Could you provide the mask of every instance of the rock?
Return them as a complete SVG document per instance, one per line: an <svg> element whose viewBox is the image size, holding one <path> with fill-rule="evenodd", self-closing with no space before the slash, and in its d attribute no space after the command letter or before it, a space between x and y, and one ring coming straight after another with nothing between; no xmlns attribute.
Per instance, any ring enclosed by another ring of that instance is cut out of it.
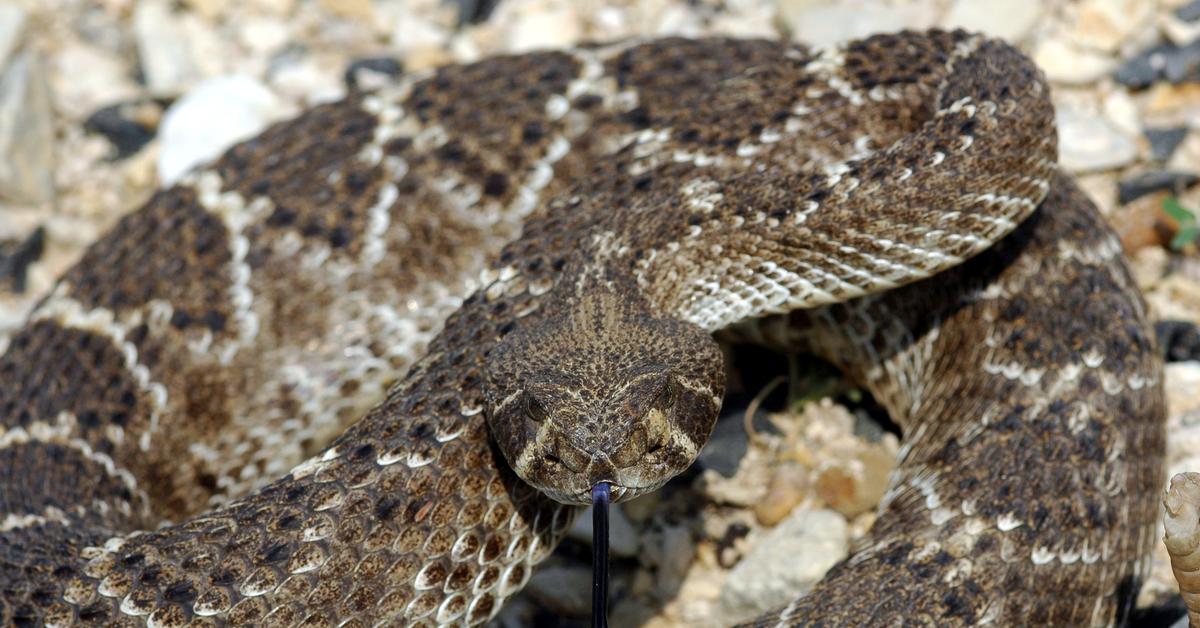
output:
<svg viewBox="0 0 1200 628"><path fill-rule="evenodd" d="M370 21L374 16L374 10L371 0L319 0L318 4L325 10L337 16L364 21Z"/></svg>
<svg viewBox="0 0 1200 628"><path fill-rule="evenodd" d="M0 77L0 198L17 203L35 204L52 200L55 193L54 179L55 161L54 156L55 136L48 89L40 61L31 53L24 53L16 57Z"/></svg>
<svg viewBox="0 0 1200 628"><path fill-rule="evenodd" d="M1154 171L1141 174L1118 183L1118 200L1122 205L1146 195L1160 191L1167 191L1177 195L1181 194L1185 189L1200 181L1200 177L1190 173L1167 171Z"/></svg>
<svg viewBox="0 0 1200 628"><path fill-rule="evenodd" d="M20 42L26 19L26 11L20 6L3 1L0 5L0 71L4 68L10 56Z"/></svg>
<svg viewBox="0 0 1200 628"><path fill-rule="evenodd" d="M646 547L642 555L644 563L655 567L654 586L658 596L663 599L670 599L678 592L696 555L696 547L688 528L681 526L666 526L647 535Z"/></svg>
<svg viewBox="0 0 1200 628"><path fill-rule="evenodd" d="M1128 255L1141 254L1143 250L1160 250L1168 244L1177 230L1177 225L1162 211L1162 193L1141 198L1129 204L1121 211L1116 212L1111 216L1110 221L1121 242L1122 248ZM1134 274L1139 286L1150 286L1162 276L1161 269L1147 259L1133 263Z"/></svg>
<svg viewBox="0 0 1200 628"><path fill-rule="evenodd" d="M1181 20L1172 15L1160 16L1159 25L1160 29L1171 43L1177 46L1185 46L1200 37L1200 22L1189 22Z"/></svg>
<svg viewBox="0 0 1200 628"><path fill-rule="evenodd" d="M1174 14L1177 18L1186 22L1194 22L1200 20L1200 0L1194 0L1176 9Z"/></svg>
<svg viewBox="0 0 1200 628"><path fill-rule="evenodd" d="M592 571L588 567L572 565L568 566L548 566L537 570L530 579L526 589L532 598L548 610L558 615L570 617L584 617L589 615L591 606Z"/></svg>
<svg viewBox="0 0 1200 628"><path fill-rule="evenodd" d="M184 28L164 0L140 0L133 14L133 30L137 44L139 59L147 87L155 94L170 95L180 93L190 84L199 79L200 75L189 45L189 40Z"/></svg>
<svg viewBox="0 0 1200 628"><path fill-rule="evenodd" d="M349 90L378 88L392 78L398 77L404 70L403 64L397 59L393 57L371 57L353 60L347 67L343 74L343 78L345 85Z"/></svg>
<svg viewBox="0 0 1200 628"><path fill-rule="evenodd" d="M610 506L609 517L609 543L611 555L625 557L633 557L638 555L639 547L638 536L629 520L624 514L621 505ZM568 532L568 537L591 546L593 540L592 507L588 507L585 511L578 516Z"/></svg>
<svg viewBox="0 0 1200 628"><path fill-rule="evenodd" d="M941 25L947 28L962 28L967 30L983 32L1013 42L1018 42L1024 39L1041 17L1043 11L1041 2L1011 2L1001 10L997 10L997 4L992 0L955 0L941 21Z"/></svg>
<svg viewBox="0 0 1200 628"><path fill-rule="evenodd" d="M722 624L726 625L750 619L761 613L781 606L807 591L822 578L827 570L846 555L848 550L848 531L846 521L841 515L829 510L799 510L794 512L778 526L759 537L754 546L729 575L719 599Z"/></svg>
<svg viewBox="0 0 1200 628"><path fill-rule="evenodd" d="M824 504L848 517L854 517L875 507L886 490L887 481L895 462L895 448L882 443L861 446L851 456L845 456L827 461L820 470L814 483L814 491Z"/></svg>
<svg viewBox="0 0 1200 628"><path fill-rule="evenodd" d="M1200 41L1181 47L1175 48L1165 55L1162 73L1164 78L1173 83L1178 83L1186 80L1191 81L1200 78Z"/></svg>
<svg viewBox="0 0 1200 628"><path fill-rule="evenodd" d="M451 0L451 3L457 5L458 9L458 25L474 24L483 22L488 19L495 8L499 4L499 0Z"/></svg>
<svg viewBox="0 0 1200 628"><path fill-rule="evenodd" d="M1059 162L1067 170L1074 173L1090 172L1114 169L1131 163L1137 156L1137 147L1134 141L1121 132L1102 116L1092 114L1070 107L1059 107L1057 111L1057 121L1059 133Z"/></svg>
<svg viewBox="0 0 1200 628"><path fill-rule="evenodd" d="M1138 89L1147 87L1160 78L1166 62L1166 55L1176 48L1167 44L1161 44L1138 54L1126 60L1116 71L1115 78L1118 82L1128 87Z"/></svg>
<svg viewBox="0 0 1200 628"><path fill-rule="evenodd" d="M1162 320L1155 323L1154 328L1161 350L1168 362L1200 361L1200 327L1191 321L1175 320Z"/></svg>
<svg viewBox="0 0 1200 628"><path fill-rule="evenodd" d="M1078 48L1066 41L1055 39L1047 39L1038 44L1033 53L1033 58L1051 82L1069 85L1084 85L1094 82L1111 72L1117 63L1108 55Z"/></svg>
<svg viewBox="0 0 1200 628"><path fill-rule="evenodd" d="M187 0L187 5L206 20L211 21L215 21L224 15L228 8L230 0Z"/></svg>
<svg viewBox="0 0 1200 628"><path fill-rule="evenodd" d="M1120 83L1133 88L1144 88L1156 80L1163 79L1175 83L1200 79L1200 39L1185 46L1177 46L1170 44L1159 44L1127 60L1117 71L1116 78Z"/></svg>
<svg viewBox="0 0 1200 628"><path fill-rule="evenodd" d="M710 469L727 478L732 477L737 471L739 465L748 450L748 437L739 412L737 416L730 416L718 421L715 426L708 442L697 458L697 464L704 469Z"/></svg>
<svg viewBox="0 0 1200 628"><path fill-rule="evenodd" d="M1118 129L1129 137L1135 138L1142 134L1142 125L1137 106L1127 91L1123 89L1114 89L1103 99L1102 108L1106 118Z"/></svg>
<svg viewBox="0 0 1200 628"><path fill-rule="evenodd" d="M258 16L241 18L238 22L237 29L238 39L253 57L265 58L278 51L286 48L292 36L286 24L281 20L271 17Z"/></svg>
<svg viewBox="0 0 1200 628"><path fill-rule="evenodd" d="M1150 145L1151 155L1156 161L1166 161L1171 157L1175 150L1183 141L1189 129L1185 126L1180 127L1146 128L1143 133Z"/></svg>
<svg viewBox="0 0 1200 628"><path fill-rule="evenodd" d="M145 96L143 90L130 76L128 65L120 55L113 51L81 42L68 42L48 61L50 65L50 84L53 92L56 109L64 118L73 121L83 120L101 107L117 102L123 102ZM87 67L87 72L78 69Z"/></svg>
<svg viewBox="0 0 1200 628"><path fill-rule="evenodd" d="M754 506L755 517L761 525L771 527L783 520L808 493L809 483L809 471L796 462L786 462L774 470L765 496Z"/></svg>
<svg viewBox="0 0 1200 628"><path fill-rule="evenodd" d="M510 21L507 30L507 49L513 52L523 52L544 49L560 48L572 45L581 38L580 21L576 7L569 3L548 3L538 7L535 2L525 5L510 14L506 13L507 4L501 4L496 16L498 21L503 13Z"/></svg>
<svg viewBox="0 0 1200 628"><path fill-rule="evenodd" d="M1154 5L1143 0L1083 0L1077 8L1076 20L1071 33L1072 40L1082 45L1109 52L1115 52L1124 41L1154 17Z"/></svg>
<svg viewBox="0 0 1200 628"><path fill-rule="evenodd" d="M842 2L833 2L829 0L781 0L778 5L776 19L782 29L795 40L818 46L827 45L876 33L898 31L906 28L919 30L928 28L936 24L939 12L936 2L921 0L900 4L884 2L880 0L849 0Z"/></svg>
<svg viewBox="0 0 1200 628"><path fill-rule="evenodd" d="M276 98L268 88L253 79L241 75L211 79L200 84L168 109L161 125L161 149L158 168L160 178L164 186L173 183L191 169L216 157L232 144L258 133L281 114Z"/></svg>
<svg viewBox="0 0 1200 628"><path fill-rule="evenodd" d="M84 124L85 130L103 135L115 148L114 159L123 159L138 152L141 148L154 139L163 112L161 103L153 101L138 101L107 106L97 111L87 118Z"/></svg>
<svg viewBox="0 0 1200 628"><path fill-rule="evenodd" d="M44 227L39 226L27 237L22 240L8 241L0 241L0 286L19 294L24 292L26 288L28 267L33 263L39 260L44 251L46 235Z"/></svg>

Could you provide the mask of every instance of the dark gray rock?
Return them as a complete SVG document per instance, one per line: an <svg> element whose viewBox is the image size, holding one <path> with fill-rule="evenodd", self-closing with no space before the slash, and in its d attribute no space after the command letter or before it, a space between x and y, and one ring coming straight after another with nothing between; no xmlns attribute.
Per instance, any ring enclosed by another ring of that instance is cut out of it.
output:
<svg viewBox="0 0 1200 628"><path fill-rule="evenodd" d="M87 118L84 124L85 131L102 135L112 144L115 150L113 158L119 160L135 154L156 136L157 126L138 120L135 110L140 107L157 107L161 115L162 102L141 102L119 103L98 110Z"/></svg>
<svg viewBox="0 0 1200 628"><path fill-rule="evenodd" d="M1122 84L1135 89L1144 88L1159 80L1166 80L1173 83L1200 80L1200 39L1183 46L1176 46L1169 44L1159 44L1129 59L1116 70L1115 79Z"/></svg>
<svg viewBox="0 0 1200 628"><path fill-rule="evenodd" d="M39 259L43 253L45 244L45 231L44 227L38 227L25 240L0 241L0 285L16 293L21 293L25 292L28 267Z"/></svg>
<svg viewBox="0 0 1200 628"><path fill-rule="evenodd" d="M1187 135L1188 129L1185 125L1179 127L1145 128L1144 134L1150 145L1152 158L1159 161L1167 161Z"/></svg>
<svg viewBox="0 0 1200 628"><path fill-rule="evenodd" d="M1189 22L1193 22L1200 19L1200 0L1194 0L1176 9L1175 14L1181 20Z"/></svg>
<svg viewBox="0 0 1200 628"><path fill-rule="evenodd" d="M1160 191L1167 190L1177 194L1196 183L1200 178L1191 173L1168 171L1154 171L1141 174L1134 177L1118 183L1118 199L1120 203L1125 204L1149 194Z"/></svg>
<svg viewBox="0 0 1200 628"><path fill-rule="evenodd" d="M347 89L352 91L360 88L360 86L369 87L373 86L379 81L367 79L368 75L376 75L386 78L395 78L403 72L403 65L399 60L393 57L373 57L354 60L347 67L343 75L343 79Z"/></svg>
<svg viewBox="0 0 1200 628"><path fill-rule="evenodd" d="M1155 323L1154 328L1160 350L1167 362L1176 362L1200 360L1200 329L1193 322L1182 320L1162 320Z"/></svg>

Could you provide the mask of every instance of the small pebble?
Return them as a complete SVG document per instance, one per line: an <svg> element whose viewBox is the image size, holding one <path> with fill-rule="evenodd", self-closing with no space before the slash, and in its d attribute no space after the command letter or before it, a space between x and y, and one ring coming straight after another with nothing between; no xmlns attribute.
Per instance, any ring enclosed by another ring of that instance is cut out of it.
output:
<svg viewBox="0 0 1200 628"><path fill-rule="evenodd" d="M347 67L343 75L344 83L348 90L364 89L368 90L377 88L403 73L404 67L400 61L393 57L373 57L353 60Z"/></svg>
<svg viewBox="0 0 1200 628"><path fill-rule="evenodd" d="M633 557L638 555L639 547L638 536L628 518L624 515L622 507L618 504L609 507L609 539L610 551L612 555L622 557ZM588 506L576 519L568 532L568 537L590 546L593 542L592 507Z"/></svg>
<svg viewBox="0 0 1200 628"><path fill-rule="evenodd" d="M981 32L1013 42L1019 42L1027 36L1041 17L1044 9L1041 2L1031 1L1013 2L998 11L995 0L955 0L942 20L941 25L947 28L962 28L967 30Z"/></svg>
<svg viewBox="0 0 1200 628"><path fill-rule="evenodd" d="M801 465L793 462L785 462L773 471L766 494L754 507L756 518L760 524L771 527L783 520L808 493L809 483L809 471Z"/></svg>
<svg viewBox="0 0 1200 628"><path fill-rule="evenodd" d="M1175 10L1174 15L1181 20L1188 22L1194 22L1200 19L1200 0L1193 0Z"/></svg>
<svg viewBox="0 0 1200 628"><path fill-rule="evenodd" d="M1190 173L1167 171L1154 171L1141 174L1118 183L1118 201L1122 204L1130 203L1134 200L1151 193L1161 191L1168 191L1177 195L1196 183L1200 178Z"/></svg>
<svg viewBox="0 0 1200 628"><path fill-rule="evenodd" d="M132 24L141 67L147 87L155 94L170 95L180 93L189 85L201 77L189 43L189 37L183 25L168 3L162 0L140 0L134 10Z"/></svg>
<svg viewBox="0 0 1200 628"><path fill-rule="evenodd" d="M12 52L16 49L22 38L26 20L26 11L21 6L7 2L0 2L0 69L4 68Z"/></svg>
<svg viewBox="0 0 1200 628"><path fill-rule="evenodd" d="M1167 161L1187 135L1188 128L1184 126L1176 127L1146 128L1143 133L1150 145L1151 155L1156 161Z"/></svg>
<svg viewBox="0 0 1200 628"><path fill-rule="evenodd" d="M848 531L845 518L831 510L798 510L777 526L756 539L754 547L730 573L719 598L722 624L726 625L747 620L767 611L781 606L810 589L835 563L844 558L848 550Z"/></svg>
<svg viewBox="0 0 1200 628"><path fill-rule="evenodd" d="M725 417L717 422L707 444L701 451L697 459L697 464L704 469L710 469L727 478L732 477L736 472L741 461L748 451L749 442L745 427L741 419L740 412L736 415Z"/></svg>
<svg viewBox="0 0 1200 628"><path fill-rule="evenodd" d="M1154 326L1160 349L1168 362L1200 361L1200 330L1194 322L1181 320L1159 320Z"/></svg>
<svg viewBox="0 0 1200 628"><path fill-rule="evenodd" d="M30 51L17 56L0 76L0 198L23 204L36 204L51 200L55 194L54 173L56 161L54 151L55 141L54 124L49 92L41 62Z"/></svg>
<svg viewBox="0 0 1200 628"><path fill-rule="evenodd" d="M842 2L829 2L809 0L781 0L777 7L777 20L793 40L819 46L828 45L881 32L890 32L905 29L926 29L936 25L941 9L932 1L924 0L902 3L893 3L880 0L849 0Z"/></svg>
<svg viewBox="0 0 1200 628"><path fill-rule="evenodd" d="M160 178L164 185L175 182L190 170L218 156L226 149L238 141L253 136L281 114L277 101L272 92L259 82L244 76L230 76L207 80L189 92L167 110L161 126L161 149L158 169Z"/></svg>
<svg viewBox="0 0 1200 628"><path fill-rule="evenodd" d="M1115 127L1103 117L1069 107L1060 107L1057 111L1059 138L1060 165L1068 171L1078 173L1115 169L1130 163L1137 157L1137 147L1134 141Z"/></svg>
<svg viewBox="0 0 1200 628"><path fill-rule="evenodd" d="M0 242L0 286L19 294L24 293L27 282L27 275L29 266L40 259L44 251L46 238L45 229L39 225L27 238L21 240Z"/></svg>
<svg viewBox="0 0 1200 628"><path fill-rule="evenodd" d="M1069 85L1085 85L1094 82L1113 71L1115 63L1111 56L1096 52L1079 48L1067 42L1055 39L1042 41L1033 51L1033 59L1051 82Z"/></svg>
<svg viewBox="0 0 1200 628"><path fill-rule="evenodd" d="M155 137L158 119L162 111L158 103L151 101L129 103L121 103L104 107L88 117L84 124L85 130L102 135L113 145L115 152L113 158L119 160L135 154ZM154 109L159 116L149 116L143 110Z"/></svg>

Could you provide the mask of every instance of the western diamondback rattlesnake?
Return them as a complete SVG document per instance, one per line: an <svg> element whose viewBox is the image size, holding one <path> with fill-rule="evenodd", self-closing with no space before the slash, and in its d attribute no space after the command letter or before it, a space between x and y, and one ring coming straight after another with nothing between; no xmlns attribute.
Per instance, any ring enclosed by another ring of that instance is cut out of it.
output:
<svg viewBox="0 0 1200 628"><path fill-rule="evenodd" d="M809 594L761 623L1111 623L1127 611L1152 540L1164 445L1161 376L1142 301L1121 259L1119 244L1085 198L1054 166L1055 136L1046 87L1032 63L1005 44L959 32L883 35L825 51L765 41L676 39L504 57L407 77L392 87L316 108L234 148L211 167L158 194L91 249L33 314L1 360L0 619L7 623L344 625L478 623L493 615L555 544L576 512L516 476L572 503L595 480L613 481L618 499L655 486L690 462L716 415L723 378L711 331L824 354L871 390L906 433L900 460L870 538Z"/></svg>

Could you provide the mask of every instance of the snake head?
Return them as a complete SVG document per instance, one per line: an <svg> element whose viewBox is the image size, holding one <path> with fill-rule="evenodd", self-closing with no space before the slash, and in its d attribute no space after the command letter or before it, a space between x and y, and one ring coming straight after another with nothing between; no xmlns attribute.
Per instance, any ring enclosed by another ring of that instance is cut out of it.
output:
<svg viewBox="0 0 1200 628"><path fill-rule="evenodd" d="M656 489L691 465L708 437L719 412L724 383L723 356L710 334L689 323L625 311L610 311L618 306L588 303L575 305L569 313L533 322L507 335L488 356L486 368L487 417L491 434L510 465L523 480L559 502L584 505L591 503L591 488L599 482L611 483L613 501L624 501Z"/></svg>

